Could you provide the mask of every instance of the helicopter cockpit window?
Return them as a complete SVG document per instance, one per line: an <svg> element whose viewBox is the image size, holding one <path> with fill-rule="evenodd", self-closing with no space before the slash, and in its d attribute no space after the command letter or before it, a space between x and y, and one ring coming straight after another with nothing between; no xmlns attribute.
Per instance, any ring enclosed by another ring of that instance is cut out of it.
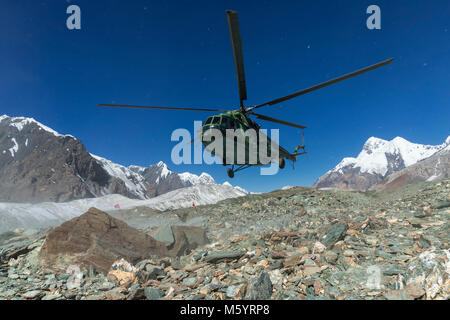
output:
<svg viewBox="0 0 450 320"><path fill-rule="evenodd" d="M212 124L219 124L220 122L220 117L214 117L213 122L212 120Z"/></svg>
<svg viewBox="0 0 450 320"><path fill-rule="evenodd" d="M211 117L207 118L207 120L205 121L205 125L207 125L211 123L212 121L212 117Z"/></svg>

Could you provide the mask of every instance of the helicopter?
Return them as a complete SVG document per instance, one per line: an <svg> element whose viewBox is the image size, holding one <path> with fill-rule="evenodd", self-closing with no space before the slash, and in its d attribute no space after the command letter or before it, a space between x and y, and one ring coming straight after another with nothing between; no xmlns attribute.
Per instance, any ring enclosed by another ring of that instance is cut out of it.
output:
<svg viewBox="0 0 450 320"><path fill-rule="evenodd" d="M328 86L347 79L351 78L387 65L393 62L393 58L378 63L316 85L264 103L247 107L243 104L247 99L247 94L242 47L242 40L239 25L238 13L236 11L228 10L226 12L230 35L238 86L240 104L238 109L225 110L206 108L174 107L142 106L134 105L100 104L98 106L105 107L169 110L181 110L207 112L215 112L219 113L209 117L203 123L198 137L191 141L192 144L196 139L200 139L208 152L221 159L224 166L232 165L227 170L228 177L233 178L235 173L253 166L261 166L267 164L262 162L259 155L259 148L257 148L257 161L250 161L248 155L250 147L248 139L244 140L244 146L246 153L244 161L238 162L234 151L230 159L224 143L223 149L209 149L212 140L206 138L213 129L218 130L223 133L230 129L244 132L250 129L255 130L258 134L258 140L260 135L264 135L259 124L252 120L249 116L253 116L257 119L306 130L306 126L267 116L254 112L259 108L267 106L272 106ZM271 155L274 145L278 148L277 159L271 159L271 161L277 161L280 169L285 168L285 160L296 162L298 156L306 154L303 133L302 144L296 147L294 152L290 152L274 143L271 139L265 136L267 143L267 149ZM234 139L234 148L237 149L237 139Z"/></svg>

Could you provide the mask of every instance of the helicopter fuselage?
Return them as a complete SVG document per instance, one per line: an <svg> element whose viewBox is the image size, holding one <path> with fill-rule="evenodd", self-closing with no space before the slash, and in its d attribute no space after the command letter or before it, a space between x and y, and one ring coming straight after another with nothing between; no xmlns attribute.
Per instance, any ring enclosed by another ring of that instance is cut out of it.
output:
<svg viewBox="0 0 450 320"><path fill-rule="evenodd" d="M223 165L231 165L235 164L242 165L259 166L267 164L270 158L269 162L278 161L285 158L295 162L297 158L279 146L277 141L274 141L267 136L266 133L260 130L260 126L242 113L238 111L230 111L230 112L218 114L207 118L201 129L202 143L208 152L222 160ZM216 138L213 129L219 130L222 141L221 148L217 148L213 143ZM261 147L266 143L266 149L262 151ZM279 152L272 152L272 148L277 148ZM253 136L248 133L253 130ZM246 152L239 157L240 152ZM235 150L229 150L230 146ZM265 152L265 154L260 153Z"/></svg>

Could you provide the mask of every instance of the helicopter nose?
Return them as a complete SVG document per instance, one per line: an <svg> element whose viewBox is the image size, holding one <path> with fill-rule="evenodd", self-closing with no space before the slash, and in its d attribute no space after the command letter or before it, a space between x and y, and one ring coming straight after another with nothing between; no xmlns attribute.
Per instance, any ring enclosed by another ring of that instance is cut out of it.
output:
<svg viewBox="0 0 450 320"><path fill-rule="evenodd" d="M212 143L217 137L218 132L217 134L216 130L220 132L223 136L224 133L219 126L212 124L214 125L209 125L203 126L202 133L202 139L203 145L207 146L208 145Z"/></svg>
<svg viewBox="0 0 450 320"><path fill-rule="evenodd" d="M209 125L205 127L204 126L202 134L203 140L210 141L211 141L211 137L213 136L213 131L214 127Z"/></svg>

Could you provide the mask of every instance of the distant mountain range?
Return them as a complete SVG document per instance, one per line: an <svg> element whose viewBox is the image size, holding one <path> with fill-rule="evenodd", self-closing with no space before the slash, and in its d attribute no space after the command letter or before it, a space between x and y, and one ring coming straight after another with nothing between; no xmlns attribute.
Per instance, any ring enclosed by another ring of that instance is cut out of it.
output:
<svg viewBox="0 0 450 320"><path fill-rule="evenodd" d="M158 210L170 210L182 208L190 208L194 211L193 203L197 206L210 204L214 204L222 200L243 196L246 194L227 184L223 185L217 184L198 184L193 186L177 189L153 198L145 200L133 199L117 194L102 196L103 197L81 199L62 203L51 202L35 203L10 203L0 202L0 233L19 228L29 229L32 228L43 228L51 226L58 226L63 222L69 220L82 214L92 207L105 211L112 212L119 210L130 209L138 207L147 207Z"/></svg>
<svg viewBox="0 0 450 320"><path fill-rule="evenodd" d="M382 190L396 186L401 186L406 184L429 180L449 178L450 135L443 144L435 146L418 144L412 143L400 137L397 137L390 141L372 137L368 139L358 157L354 158L345 158L333 169L329 171L317 180L313 186L316 188L332 188L348 190L360 190L362 191L372 189Z"/></svg>
<svg viewBox="0 0 450 320"><path fill-rule="evenodd" d="M113 194L117 194L133 199L150 199L178 189L201 185L218 192L221 187L228 196L249 194L246 190L239 187L233 187L227 182L222 185L217 184L210 174L174 173L163 161L148 167L132 166L126 167L89 153L81 141L70 135L63 135L31 118L5 116L0 116L0 202L34 203L43 202L65 202L80 199L101 197ZM382 190L395 188L406 184L429 180L448 178L450 165L450 135L443 144L435 146L416 144L399 137L389 141L373 137L368 139L359 155L355 158L345 158L333 169L329 171L317 180L313 187L318 188L333 188L349 190Z"/></svg>
<svg viewBox="0 0 450 320"><path fill-rule="evenodd" d="M11 117L4 115L0 117L0 188L0 202L34 203L39 202L65 202L78 199L93 198L113 194L119 194L129 198L138 199L149 199L177 189L200 185L208 185L226 188L229 195L229 186L218 185L209 174L203 172L200 176L190 173L183 173L179 174L171 171L165 163L161 162L146 168L137 166L125 167L98 156L89 153L81 141L70 135L63 135L31 118L17 117ZM234 187L235 194L240 195L249 193L242 188Z"/></svg>

